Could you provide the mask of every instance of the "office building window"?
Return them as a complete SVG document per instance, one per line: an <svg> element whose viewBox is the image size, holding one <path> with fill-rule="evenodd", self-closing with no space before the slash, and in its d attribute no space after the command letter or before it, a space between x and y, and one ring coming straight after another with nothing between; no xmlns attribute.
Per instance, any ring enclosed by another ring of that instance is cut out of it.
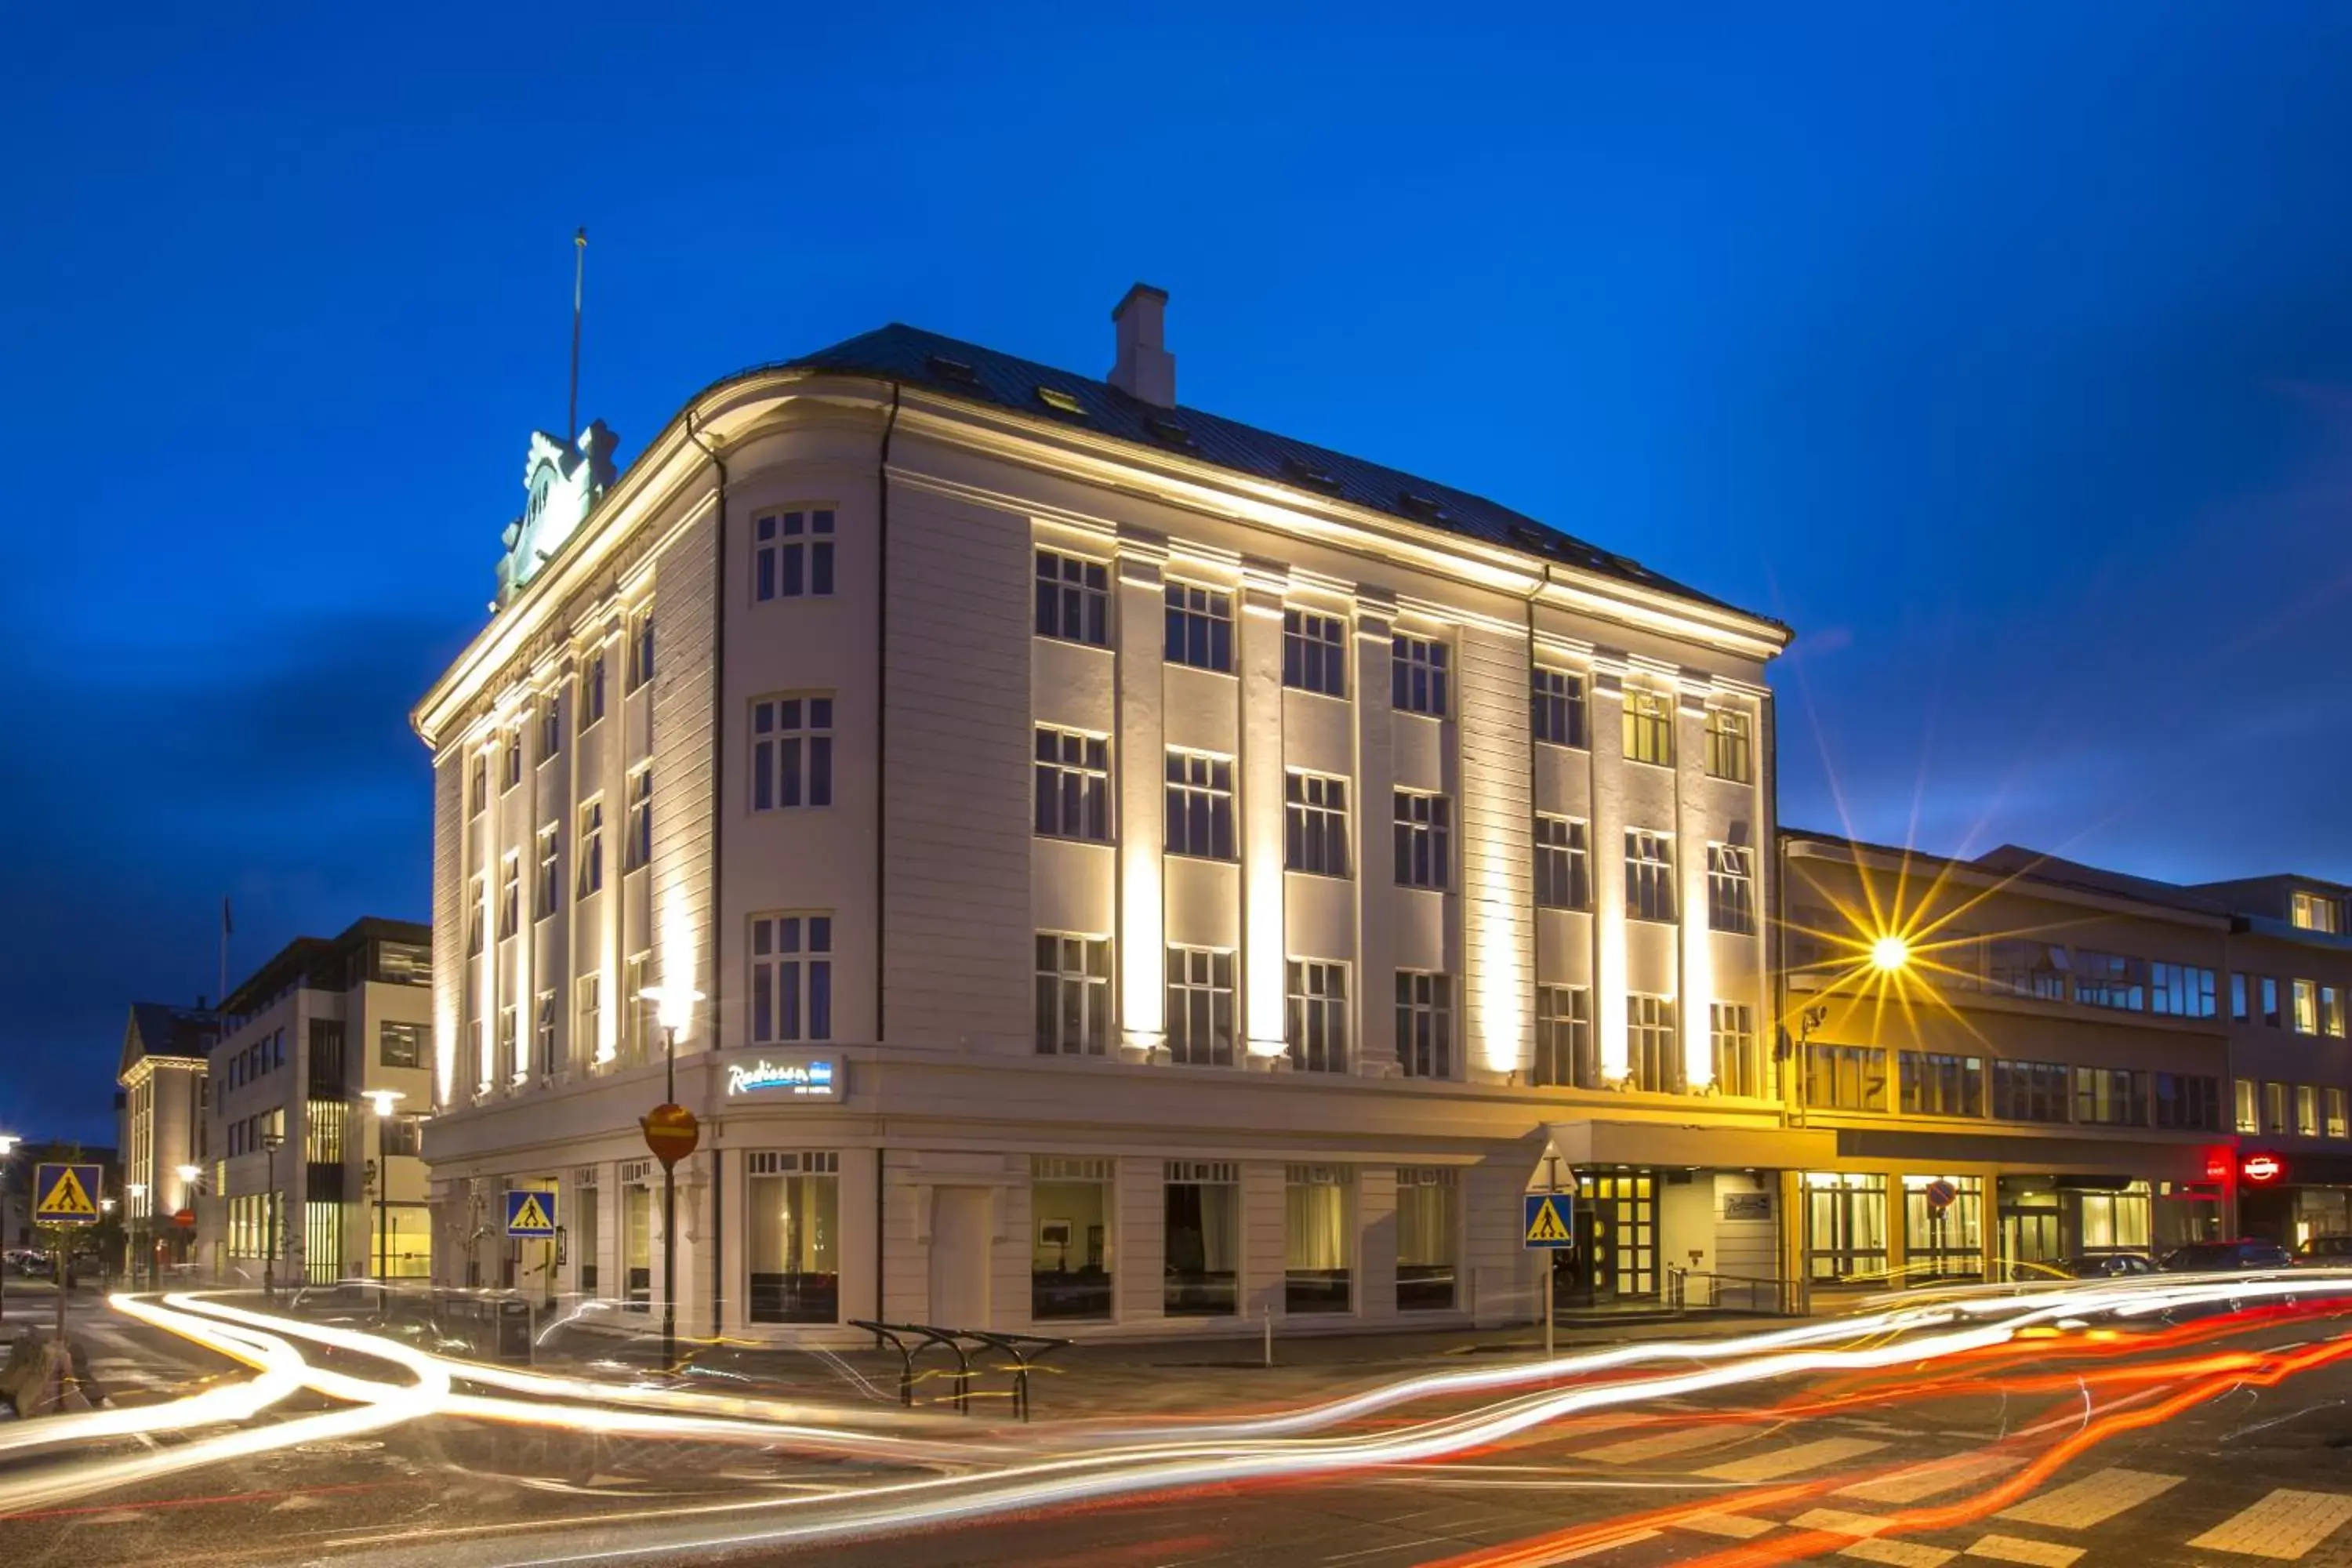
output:
<svg viewBox="0 0 2352 1568"><path fill-rule="evenodd" d="M832 916L825 914L776 914L753 916L751 921L751 1038L756 1044L831 1040L831 998Z"/></svg>
<svg viewBox="0 0 2352 1568"><path fill-rule="evenodd" d="M1352 1306L1351 1232L1349 1198L1349 1174L1345 1167L1318 1164L1289 1164L1286 1171L1285 1224L1285 1311L1293 1314L1347 1312Z"/></svg>
<svg viewBox="0 0 2352 1568"><path fill-rule="evenodd" d="M625 874L649 866L653 833L651 766L648 763L633 771L626 780L627 818L624 868Z"/></svg>
<svg viewBox="0 0 2352 1568"><path fill-rule="evenodd" d="M1580 749L1588 745L1585 684L1581 675L1538 666L1531 670L1531 734L1536 742Z"/></svg>
<svg viewBox="0 0 2352 1568"><path fill-rule="evenodd" d="M1627 1060L1632 1087L1656 1093L1680 1093L1684 1086L1674 999L1663 996L1634 994L1627 995Z"/></svg>
<svg viewBox="0 0 2352 1568"><path fill-rule="evenodd" d="M1349 875L1348 782L1339 777L1292 771L1285 778L1285 867L1291 870L1339 877Z"/></svg>
<svg viewBox="0 0 2352 1568"><path fill-rule="evenodd" d="M759 516L754 522L754 595L760 601L804 596L831 596L835 590L835 510L826 509L787 511Z"/></svg>
<svg viewBox="0 0 2352 1568"><path fill-rule="evenodd" d="M2325 1134L2329 1138L2341 1140L2352 1133L2347 1123L2347 1090L2339 1087L2330 1087L2324 1089L2326 1114Z"/></svg>
<svg viewBox="0 0 2352 1568"><path fill-rule="evenodd" d="M1231 951L1171 947L1166 952L1166 1010L1167 1041L1171 1061L1184 1065L1230 1066L1234 1063L1234 955Z"/></svg>
<svg viewBox="0 0 2352 1568"><path fill-rule="evenodd" d="M477 874L468 880L466 910L466 951L468 957L481 955L485 946L484 924L487 892L485 879Z"/></svg>
<svg viewBox="0 0 2352 1568"><path fill-rule="evenodd" d="M1230 860L1234 855L1233 766L1231 759L1206 753L1170 749L1165 757L1165 848L1168 853Z"/></svg>
<svg viewBox="0 0 2352 1568"><path fill-rule="evenodd" d="M1753 782L1753 749L1752 719L1747 712L1731 708L1711 707L1706 711L1706 770L1710 777L1743 784Z"/></svg>
<svg viewBox="0 0 2352 1568"><path fill-rule="evenodd" d="M1754 933L1756 927L1752 851L1744 847L1726 844L1711 844L1707 846L1709 926L1712 931L1746 935Z"/></svg>
<svg viewBox="0 0 2352 1568"><path fill-rule="evenodd" d="M468 767L467 816L478 816L486 808L488 797L488 755L487 751L477 751L471 757Z"/></svg>
<svg viewBox="0 0 2352 1568"><path fill-rule="evenodd" d="M1450 975L1419 971L1398 971L1395 977L1396 1006L1396 1047L1402 1069L1406 1076L1444 1079L1452 1078L1452 1040L1453 1004Z"/></svg>
<svg viewBox="0 0 2352 1568"><path fill-rule="evenodd" d="M655 669L655 639L653 613L649 607L636 612L628 622L628 689L633 693L652 679Z"/></svg>
<svg viewBox="0 0 2352 1568"><path fill-rule="evenodd" d="M2294 1032L2305 1035L2316 1035L2319 1031L2318 988L2314 981L2295 979L2291 982L2292 1016Z"/></svg>
<svg viewBox="0 0 2352 1568"><path fill-rule="evenodd" d="M1096 647L1108 646L1108 569L1104 563L1040 550L1035 552L1034 595L1034 629L1037 636Z"/></svg>
<svg viewBox="0 0 2352 1568"><path fill-rule="evenodd" d="M2282 1027L2283 1020L2281 1012L2279 982L2275 978L2264 976L2259 980L2262 1011L2262 1020L2264 1026L2274 1029Z"/></svg>
<svg viewBox="0 0 2352 1568"><path fill-rule="evenodd" d="M1036 1320L1109 1319L1113 1314L1112 1219L1116 1204L1113 1160L1040 1155L1032 1156L1031 1211L1034 1217L1032 1247L1032 1319Z"/></svg>
<svg viewBox="0 0 2352 1568"><path fill-rule="evenodd" d="M580 977L575 984L576 1016L580 1046L596 1061L604 1061L609 1058L602 1034L602 975L593 973Z"/></svg>
<svg viewBox="0 0 2352 1568"><path fill-rule="evenodd" d="M1761 1097L1766 1091L1756 1042L1753 1008L1747 1005L1717 1002L1711 1006L1710 1031L1715 1087L1719 1094L1752 1098Z"/></svg>
<svg viewBox="0 0 2352 1568"><path fill-rule="evenodd" d="M1883 1112L1886 1108L1886 1053L1879 1047L1809 1043L1806 1048L1806 1104L1816 1109Z"/></svg>
<svg viewBox="0 0 2352 1568"><path fill-rule="evenodd" d="M1591 899L1591 876L1587 823L1561 816L1539 815L1535 818L1536 900L1538 906L1567 910L1589 909Z"/></svg>
<svg viewBox="0 0 2352 1568"><path fill-rule="evenodd" d="M1401 886L1442 889L1450 884L1450 803L1446 796L1398 789L1393 795L1395 880Z"/></svg>
<svg viewBox="0 0 2352 1568"><path fill-rule="evenodd" d="M1672 923L1676 918L1676 901L1674 879L1673 840L1670 835L1629 827L1623 835L1627 918Z"/></svg>
<svg viewBox="0 0 2352 1568"><path fill-rule="evenodd" d="M1996 1059L1991 1066L1991 1114L1995 1119L2043 1123L2063 1123L2069 1120L2070 1068L2059 1063Z"/></svg>
<svg viewBox="0 0 2352 1568"><path fill-rule="evenodd" d="M1902 1113L1926 1116L1972 1117L1983 1114L1983 1063L1980 1058L1909 1051L1899 1052L1898 1068Z"/></svg>
<svg viewBox="0 0 2352 1568"><path fill-rule="evenodd" d="M2077 1067L2074 1071L2075 1122L2087 1125L2144 1125L2147 1121L2147 1073L2138 1071Z"/></svg>
<svg viewBox="0 0 2352 1568"><path fill-rule="evenodd" d="M1987 943L1987 991L2050 1001L2065 1001L2070 966L2066 949L2025 938L1995 937Z"/></svg>
<svg viewBox="0 0 2352 1568"><path fill-rule="evenodd" d="M2234 1130L2239 1132L2256 1133L2262 1131L2257 1103L2258 1087L2254 1079L2239 1079L2234 1080Z"/></svg>
<svg viewBox="0 0 2352 1568"><path fill-rule="evenodd" d="M839 1315L839 1227L838 1153L830 1151L753 1152L747 1155L750 1321L756 1323L832 1323Z"/></svg>
<svg viewBox="0 0 2352 1568"><path fill-rule="evenodd" d="M2212 1018L2217 1015L2216 972L2200 967L2157 961L2149 965L2149 991L2150 1011L2158 1015L2191 1018Z"/></svg>
<svg viewBox="0 0 2352 1568"><path fill-rule="evenodd" d="M1292 1067L1302 1070L1346 1072L1349 1065L1347 966L1341 963L1294 960L1286 964L1286 1040Z"/></svg>
<svg viewBox="0 0 2352 1568"><path fill-rule="evenodd" d="M2222 1123L2219 1079L2212 1077L2159 1072L2153 1075L2153 1106L2155 1125L2162 1129L2219 1131Z"/></svg>
<svg viewBox="0 0 2352 1568"><path fill-rule="evenodd" d="M1538 985L1536 993L1535 1052L1529 1080L1536 1087L1600 1087L1601 1079L1592 1041L1589 989L1580 986Z"/></svg>
<svg viewBox="0 0 2352 1568"><path fill-rule="evenodd" d="M751 805L754 811L830 806L832 793L835 703L830 696L764 698L752 703Z"/></svg>
<svg viewBox="0 0 2352 1568"><path fill-rule="evenodd" d="M2144 1010L2146 984L2144 961L2129 956L2078 948L2074 952L2074 999L2082 1005L2133 1012Z"/></svg>
<svg viewBox="0 0 2352 1568"><path fill-rule="evenodd" d="M1040 1054L1105 1056L1111 1037L1110 943L1107 939L1052 932L1038 932L1035 941L1036 1048Z"/></svg>
<svg viewBox="0 0 2352 1568"><path fill-rule="evenodd" d="M2329 896L2297 890L2291 896L2291 922L2299 929L2335 934L2342 931L2342 904L2340 900Z"/></svg>
<svg viewBox="0 0 2352 1568"><path fill-rule="evenodd" d="M2263 1131L2274 1135L2284 1135L2288 1131L2288 1085L2278 1081L2266 1081L2263 1085Z"/></svg>
<svg viewBox="0 0 2352 1568"><path fill-rule="evenodd" d="M557 1022L558 993L551 988L539 993L535 999L534 1020L534 1044L537 1070L542 1075L552 1075L557 1069Z"/></svg>
<svg viewBox="0 0 2352 1568"><path fill-rule="evenodd" d="M1401 1311L1451 1310L1455 1305L1456 1212L1456 1173L1446 1167L1400 1167L1396 1172L1397 1253L1396 1305Z"/></svg>
<svg viewBox="0 0 2352 1568"><path fill-rule="evenodd" d="M604 808L601 798L587 803L580 808L578 828L579 840L576 897L585 898L601 890L603 884L602 831Z"/></svg>
<svg viewBox="0 0 2352 1568"><path fill-rule="evenodd" d="M1034 769L1035 831L1041 836L1104 843L1110 841L1107 737L1041 725L1035 728Z"/></svg>
<svg viewBox="0 0 2352 1568"><path fill-rule="evenodd" d="M1232 1316L1237 1311L1240 1245L1238 1165L1231 1161L1168 1161L1163 1165L1163 1315L1174 1317Z"/></svg>
<svg viewBox="0 0 2352 1568"><path fill-rule="evenodd" d="M508 727L504 731L499 749L501 768L501 794L511 790L520 784L523 773L522 726L518 722Z"/></svg>
<svg viewBox="0 0 2352 1568"><path fill-rule="evenodd" d="M2251 1021L2248 994L2248 975L2233 973L2230 977L2231 1020L2238 1023L2246 1023Z"/></svg>
<svg viewBox="0 0 2352 1568"><path fill-rule="evenodd" d="M1392 637L1391 703L1397 710L1443 718L1448 710L1448 648L1442 640L1401 635Z"/></svg>
<svg viewBox="0 0 2352 1568"><path fill-rule="evenodd" d="M586 660L581 682L580 729L583 735L604 719L606 709L606 656L600 648Z"/></svg>
<svg viewBox="0 0 2352 1568"><path fill-rule="evenodd" d="M1233 668L1232 595L1224 591L1172 581L1164 585L1165 631L1165 658L1168 662L1218 672L1230 672Z"/></svg>
<svg viewBox="0 0 2352 1568"><path fill-rule="evenodd" d="M417 1068L429 1065L431 1058L431 1025L422 1023L388 1021L379 1026L379 1065L384 1068Z"/></svg>
<svg viewBox="0 0 2352 1568"><path fill-rule="evenodd" d="M2295 1131L2298 1135L2308 1137L2316 1136L2318 1132L2317 1096L2315 1086L2299 1085L2294 1089Z"/></svg>
<svg viewBox="0 0 2352 1568"><path fill-rule="evenodd" d="M1629 760L1661 766L1672 766L1675 762L1674 726L1675 701L1674 695L1627 685L1622 691L1623 755Z"/></svg>
<svg viewBox="0 0 2352 1568"><path fill-rule="evenodd" d="M561 907L562 884L560 863L560 825L549 824L539 830L536 842L535 920L551 917Z"/></svg>
<svg viewBox="0 0 2352 1568"><path fill-rule="evenodd" d="M1347 622L1342 617L1294 609L1284 610L1285 629L1283 679L1286 687L1344 699L1347 691L1346 670Z"/></svg>
<svg viewBox="0 0 2352 1568"><path fill-rule="evenodd" d="M2332 1037L2345 1037L2347 1033L2347 1014L2343 990L2337 986L2324 984L2319 989L2319 1010L2322 1031Z"/></svg>

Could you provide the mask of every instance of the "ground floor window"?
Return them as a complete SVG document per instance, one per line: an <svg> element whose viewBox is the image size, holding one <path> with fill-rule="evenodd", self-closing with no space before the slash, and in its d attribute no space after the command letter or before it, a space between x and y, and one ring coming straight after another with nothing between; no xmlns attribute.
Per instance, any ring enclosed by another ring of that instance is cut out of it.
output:
<svg viewBox="0 0 2352 1568"><path fill-rule="evenodd" d="M750 1237L750 1321L756 1323L833 1323L839 1311L838 1153L832 1152L753 1152L747 1156Z"/></svg>
<svg viewBox="0 0 2352 1568"><path fill-rule="evenodd" d="M1113 1314L1111 1217L1114 1190L1110 1160L1038 1155L1032 1161L1032 1320L1109 1319Z"/></svg>
<svg viewBox="0 0 2352 1568"><path fill-rule="evenodd" d="M1396 1299L1399 1310L1451 1310L1455 1304L1455 1173L1448 1167L1400 1168L1396 1173L1397 1238Z"/></svg>
<svg viewBox="0 0 2352 1568"><path fill-rule="evenodd" d="M650 1310L651 1285L653 1194L647 1181L649 1162L636 1162L625 1174L636 1173L622 1190L622 1268L625 1310L645 1313Z"/></svg>
<svg viewBox="0 0 2352 1568"><path fill-rule="evenodd" d="M368 1271L394 1279L423 1279L430 1275L431 1251L430 1209L424 1204L394 1203L384 1205L373 1246L365 1263Z"/></svg>
<svg viewBox="0 0 2352 1568"><path fill-rule="evenodd" d="M1982 1232L1982 1177L1957 1175L1907 1175L1903 1178L1906 1202L1906 1279L1930 1279L1980 1277L1983 1273Z"/></svg>
<svg viewBox="0 0 2352 1568"><path fill-rule="evenodd" d="M2086 1252L2118 1250L2144 1251L2149 1248L2151 1234L2151 1192L2147 1181L2134 1181L2117 1192L2083 1192L2078 1194L2081 1248Z"/></svg>
<svg viewBox="0 0 2352 1568"><path fill-rule="evenodd" d="M2306 1188L2296 1191L2293 1216L2294 1230L2293 1243L2298 1246L2315 1236L2340 1236L2352 1234L2352 1194L2342 1188Z"/></svg>
<svg viewBox="0 0 2352 1568"><path fill-rule="evenodd" d="M1349 1202L1349 1173L1345 1167L1318 1164L1291 1164L1287 1169L1286 1190L1286 1311L1291 1313L1347 1312L1352 1306Z"/></svg>
<svg viewBox="0 0 2352 1568"><path fill-rule="evenodd" d="M1809 1278L1821 1284L1885 1278L1887 1267L1886 1220L1887 1182L1884 1175L1807 1172L1808 1226L1807 1242Z"/></svg>
<svg viewBox="0 0 2352 1568"><path fill-rule="evenodd" d="M1237 1165L1231 1162L1168 1161L1164 1167L1163 1312L1170 1316L1219 1316L1238 1313L1239 1194Z"/></svg>
<svg viewBox="0 0 2352 1568"><path fill-rule="evenodd" d="M2000 1227L1999 1255L2008 1279L2047 1278L2057 1272L2065 1257L2061 1210L2053 1178L2043 1176L2003 1176L1997 1179Z"/></svg>
<svg viewBox="0 0 2352 1568"><path fill-rule="evenodd" d="M601 1220L596 1166L582 1167L575 1174L574 1215L571 1218L570 1251L576 1261L577 1289L584 1296L594 1297L600 1284L599 1260L601 1249Z"/></svg>

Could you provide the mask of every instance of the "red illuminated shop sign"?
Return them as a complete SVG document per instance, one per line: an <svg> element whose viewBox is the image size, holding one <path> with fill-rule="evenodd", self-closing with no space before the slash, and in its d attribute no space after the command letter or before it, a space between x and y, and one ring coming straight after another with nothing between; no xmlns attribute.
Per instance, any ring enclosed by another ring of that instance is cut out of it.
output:
<svg viewBox="0 0 2352 1568"><path fill-rule="evenodd" d="M2241 1164L2241 1173L2244 1181L2252 1185L2268 1185L2280 1181L2285 1173L2284 1163L2275 1154L2263 1152L2246 1155Z"/></svg>

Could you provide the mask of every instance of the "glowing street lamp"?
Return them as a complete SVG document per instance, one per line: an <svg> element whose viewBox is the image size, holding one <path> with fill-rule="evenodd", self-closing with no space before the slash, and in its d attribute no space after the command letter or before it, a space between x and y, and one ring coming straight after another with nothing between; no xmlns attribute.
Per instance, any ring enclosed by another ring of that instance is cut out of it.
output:
<svg viewBox="0 0 2352 1568"><path fill-rule="evenodd" d="M698 1143L698 1125L691 1111L675 1102L675 1039L677 1029L690 1020L693 1006L705 995L689 985L663 985L642 988L638 996L656 1005L656 1019L664 1030L666 1060L666 1100L640 1121L648 1148L664 1168L664 1279L663 1341L665 1367L676 1362L676 1250L675 1163L691 1154Z"/></svg>
<svg viewBox="0 0 2352 1568"><path fill-rule="evenodd" d="M377 1276L379 1282L379 1314L388 1311L388 1237L386 1229L386 1204L389 1182L388 1155L386 1150L387 1127L396 1103L405 1098L404 1091L381 1088L364 1091L363 1097L371 1102L378 1129L378 1154L375 1175L376 1198L375 1219L377 1237Z"/></svg>
<svg viewBox="0 0 2352 1568"><path fill-rule="evenodd" d="M1908 968L1912 955L1909 942L1904 936L1895 933L1881 934L1873 942L1870 951L1870 962L1874 969L1884 974L1898 973Z"/></svg>

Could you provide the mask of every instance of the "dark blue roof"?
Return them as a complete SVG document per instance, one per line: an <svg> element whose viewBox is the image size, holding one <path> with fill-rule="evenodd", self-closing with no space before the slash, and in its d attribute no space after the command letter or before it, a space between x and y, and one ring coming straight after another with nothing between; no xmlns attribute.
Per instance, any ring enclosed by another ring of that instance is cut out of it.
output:
<svg viewBox="0 0 2352 1568"><path fill-rule="evenodd" d="M1484 498L1381 466L1188 407L1166 409L1140 401L1103 382L895 322L788 363L784 368L870 376L1052 419L1318 494L1719 607L1735 607ZM1069 410L1046 400L1053 393L1076 405Z"/></svg>
<svg viewBox="0 0 2352 1568"><path fill-rule="evenodd" d="M206 1057L217 1035L217 1015L208 1009L204 1011L166 1004L136 1001L131 1005L132 1018L142 1049L147 1054L183 1057Z"/></svg>

